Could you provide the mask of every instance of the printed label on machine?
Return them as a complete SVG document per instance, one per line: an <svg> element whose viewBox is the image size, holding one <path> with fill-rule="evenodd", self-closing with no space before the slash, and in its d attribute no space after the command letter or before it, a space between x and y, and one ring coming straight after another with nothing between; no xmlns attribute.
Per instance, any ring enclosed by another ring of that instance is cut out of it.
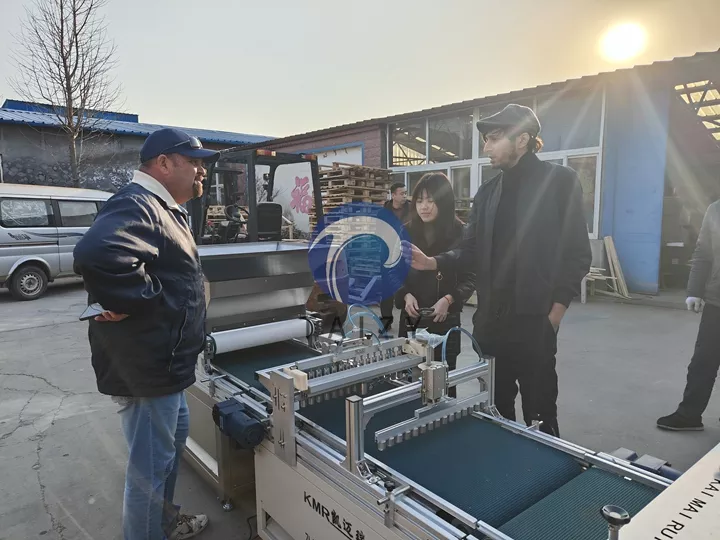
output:
<svg viewBox="0 0 720 540"><path fill-rule="evenodd" d="M259 503L259 513L267 513L293 540L401 540L391 529L386 529L379 519L370 517L360 508L354 505L345 497L316 476L311 481L299 472L305 469L299 465L295 467L290 467L261 445L255 453L255 473L257 494ZM380 533L367 524L374 522L384 532ZM262 528L259 534L264 538Z"/></svg>
<svg viewBox="0 0 720 540"><path fill-rule="evenodd" d="M333 526L340 533L349 540L365 540L365 533L360 528L354 529L352 521L345 518L333 508L329 508L319 501L313 496L312 492L304 491L303 496L303 503L310 507L314 511L323 519Z"/></svg>
<svg viewBox="0 0 720 540"><path fill-rule="evenodd" d="M636 516L632 517L631 523L622 529L620 537L624 540L691 540L720 539L720 462L720 445L718 445L687 471Z"/></svg>

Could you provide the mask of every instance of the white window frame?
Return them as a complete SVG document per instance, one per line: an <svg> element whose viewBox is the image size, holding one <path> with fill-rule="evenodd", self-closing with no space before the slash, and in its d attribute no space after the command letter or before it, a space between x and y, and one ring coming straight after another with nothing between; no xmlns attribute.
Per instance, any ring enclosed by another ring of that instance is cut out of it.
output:
<svg viewBox="0 0 720 540"><path fill-rule="evenodd" d="M563 159L563 165L567 166L568 158L597 156L594 202L593 231L588 233L590 239L598 239L599 235L601 208L601 200L604 157L603 151L605 134L606 106L606 88L603 84L602 93L600 140L598 146L550 152L540 152L537 156L542 160ZM421 172L442 171L451 178L451 169L470 166L471 170L471 194L476 193L480 186L481 180L481 167L490 163L490 159L480 156L480 135L477 129L476 124L480 115L480 107L475 107L473 113L473 125L472 158L470 159L431 164L426 164L414 166L388 167L393 173L405 173L404 178L406 187L408 187L408 173ZM387 130L388 166L392 161L392 148L390 124L387 124ZM424 118L426 129L426 160L429 155L429 140L428 133L430 116ZM533 98L533 103L537 105L537 96Z"/></svg>
<svg viewBox="0 0 720 540"><path fill-rule="evenodd" d="M223 184L220 179L220 173L213 173L213 181L210 186L210 188L215 190L216 197L216 201L217 201L219 205L226 205L230 203L222 198Z"/></svg>

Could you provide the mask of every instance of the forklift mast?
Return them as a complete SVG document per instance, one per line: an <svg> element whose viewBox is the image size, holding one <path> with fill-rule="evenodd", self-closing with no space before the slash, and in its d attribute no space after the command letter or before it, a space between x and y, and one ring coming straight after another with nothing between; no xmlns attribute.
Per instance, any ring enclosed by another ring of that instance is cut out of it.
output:
<svg viewBox="0 0 720 540"><path fill-rule="evenodd" d="M285 165L308 163L310 167L313 199L318 223L323 216L321 191L319 179L319 169L316 156L309 154L284 153L261 149L231 148L220 152L220 156L208 169L207 175L203 183L203 197L190 201L189 205L193 234L198 245L202 245L208 229L208 210L210 206L210 192L212 179L216 173L228 173L222 175L224 198L222 205L226 207L233 204L235 197L242 192L241 185L244 181L246 188L245 194L248 218L247 223L247 236L244 242L258 242L258 223L257 208L260 196L256 179L256 167L261 166L269 166L269 172L265 175L266 183L264 187L267 193L264 200L273 202L276 174L279 168Z"/></svg>

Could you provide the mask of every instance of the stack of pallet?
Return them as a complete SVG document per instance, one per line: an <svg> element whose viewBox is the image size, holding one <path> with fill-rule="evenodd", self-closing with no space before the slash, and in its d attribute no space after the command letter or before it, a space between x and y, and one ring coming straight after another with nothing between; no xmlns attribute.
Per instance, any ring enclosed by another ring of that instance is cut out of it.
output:
<svg viewBox="0 0 720 540"><path fill-rule="evenodd" d="M361 203L383 205L388 197L391 179L389 170L334 162L331 167L322 167L319 174L323 212L326 215L333 210L352 203ZM366 302L374 287L378 287L383 265L378 246L368 238L355 240L346 250L351 267L346 269L351 277L350 290L350 298L355 302ZM349 212L354 218L351 223L340 225L335 223L342 215L332 219L324 229L329 232L337 232L341 236L360 233L373 233L375 225L372 217L363 217ZM314 207L310 217L310 226L314 231L317 221Z"/></svg>
<svg viewBox="0 0 720 540"><path fill-rule="evenodd" d="M326 214L333 209L349 203L366 203L382 205L387 199L391 183L390 170L340 163L333 163L332 166L322 166L319 173L323 211ZM313 229L317 221L314 205L310 218L310 225Z"/></svg>

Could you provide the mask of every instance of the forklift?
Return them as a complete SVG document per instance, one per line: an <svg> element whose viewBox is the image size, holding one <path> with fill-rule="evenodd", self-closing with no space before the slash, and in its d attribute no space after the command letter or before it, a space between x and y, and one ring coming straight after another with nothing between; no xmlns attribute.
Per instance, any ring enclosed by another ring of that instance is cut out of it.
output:
<svg viewBox="0 0 720 540"><path fill-rule="evenodd" d="M203 186L203 196L188 202L188 208L192 230L197 245L292 241L308 241L312 230L300 231L301 239L283 238L283 222L290 222L284 215L283 205L275 200L278 172L282 173L284 166L308 165L310 184L317 223L323 222L323 209L317 157L312 154L283 153L259 148L237 147L221 151L218 159L210 165ZM347 316L347 305L332 299L315 283L306 305L307 310L319 316L328 330L332 325L344 324ZM219 205L211 205L210 193L212 180L216 174L220 177L224 200L218 200ZM260 167L269 169L258 182L257 175ZM287 223L289 230L293 231L293 223Z"/></svg>
<svg viewBox="0 0 720 540"><path fill-rule="evenodd" d="M220 156L209 168L204 184L202 197L191 201L189 211L195 240L198 245L267 241L279 241L283 224L283 206L274 200L277 172L287 165L309 164L314 209L319 222L323 218L321 191L319 181L319 171L316 155L284 153L261 149L231 148L220 152ZM215 225L214 231L209 221L211 179L217 174L221 177L224 199L223 214ZM263 174L261 185L256 178L257 169L262 166L269 167L269 172Z"/></svg>

